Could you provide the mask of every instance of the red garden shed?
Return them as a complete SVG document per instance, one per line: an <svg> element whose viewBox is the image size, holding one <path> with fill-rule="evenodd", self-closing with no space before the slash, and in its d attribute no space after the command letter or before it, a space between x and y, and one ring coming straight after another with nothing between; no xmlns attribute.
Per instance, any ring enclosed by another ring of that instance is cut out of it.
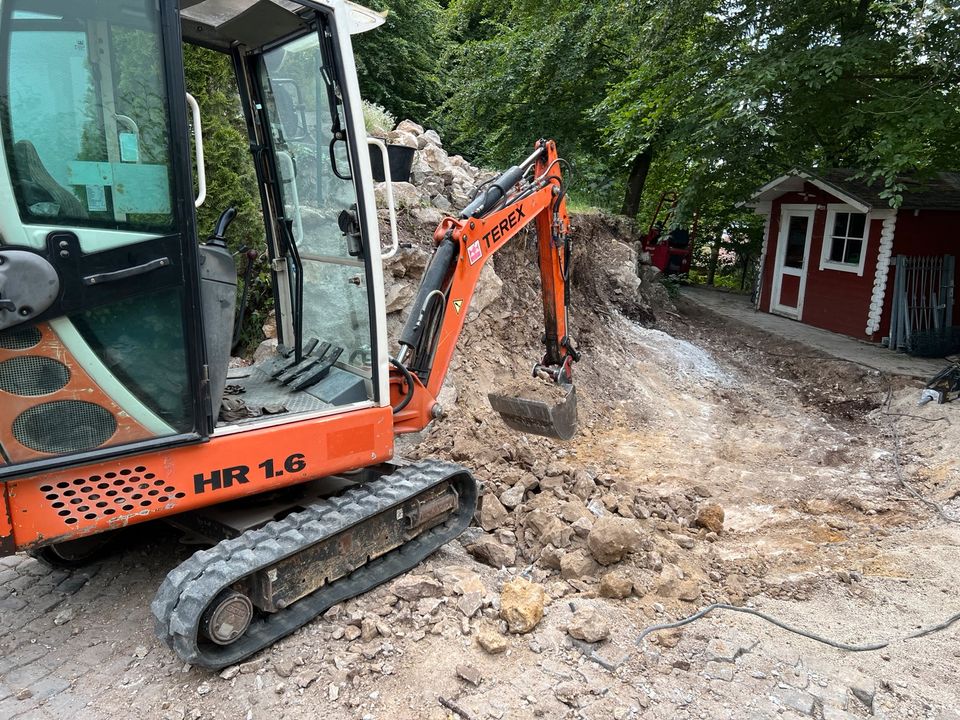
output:
<svg viewBox="0 0 960 720"><path fill-rule="evenodd" d="M959 316L955 256L960 250L960 173L944 173L923 182L903 177L902 205L894 210L880 195L880 187L855 178L855 170L836 169L824 171L793 170L758 189L749 204L766 217L757 308L818 327L875 342L888 342L892 348L921 352L925 339L953 334L960 339L960 330L951 330Z"/></svg>

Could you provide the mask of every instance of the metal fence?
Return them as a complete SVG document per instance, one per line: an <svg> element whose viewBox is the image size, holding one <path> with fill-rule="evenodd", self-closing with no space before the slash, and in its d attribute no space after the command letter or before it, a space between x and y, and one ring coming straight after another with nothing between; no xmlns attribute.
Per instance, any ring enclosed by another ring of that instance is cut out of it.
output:
<svg viewBox="0 0 960 720"><path fill-rule="evenodd" d="M918 351L921 344L927 345L939 338L944 338L957 333L952 330L955 283L955 259L953 255L935 256L900 256L895 257L895 272L892 302L889 347L896 350Z"/></svg>

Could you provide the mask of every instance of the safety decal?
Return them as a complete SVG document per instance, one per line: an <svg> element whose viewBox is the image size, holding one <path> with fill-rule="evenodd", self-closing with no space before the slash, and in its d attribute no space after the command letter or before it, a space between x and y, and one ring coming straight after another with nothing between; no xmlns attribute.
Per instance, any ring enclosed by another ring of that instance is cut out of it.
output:
<svg viewBox="0 0 960 720"><path fill-rule="evenodd" d="M482 252L480 242L478 239L468 247L468 258L470 265L475 264L482 256Z"/></svg>
<svg viewBox="0 0 960 720"><path fill-rule="evenodd" d="M457 314L459 314L461 310L463 304L463 300L453 300L453 305Z"/></svg>

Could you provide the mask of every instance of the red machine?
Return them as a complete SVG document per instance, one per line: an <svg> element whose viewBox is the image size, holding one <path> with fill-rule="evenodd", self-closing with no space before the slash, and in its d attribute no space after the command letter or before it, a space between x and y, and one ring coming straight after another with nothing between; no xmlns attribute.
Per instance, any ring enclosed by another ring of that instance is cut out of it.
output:
<svg viewBox="0 0 960 720"><path fill-rule="evenodd" d="M647 233L642 242L642 250L650 255L650 263L666 274L686 274L690 267L691 245L696 233L696 218L692 231L685 228L677 227L668 229L675 213L679 197L677 192L665 192L661 196Z"/></svg>

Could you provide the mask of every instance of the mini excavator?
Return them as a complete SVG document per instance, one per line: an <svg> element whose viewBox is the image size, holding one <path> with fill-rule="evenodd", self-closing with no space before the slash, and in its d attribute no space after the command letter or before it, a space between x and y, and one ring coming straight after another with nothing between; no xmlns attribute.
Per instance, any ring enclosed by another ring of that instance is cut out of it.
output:
<svg viewBox="0 0 960 720"><path fill-rule="evenodd" d="M184 661L213 669L236 663L300 627L328 608L407 571L469 526L476 507L478 486L468 469L445 462L393 460L395 435L420 431L443 413L437 399L483 267L494 253L527 227L535 229L543 301L545 354L534 370L564 390L558 404L493 395L490 401L511 428L567 440L576 430L576 404L570 366L579 357L566 327L571 248L561 160L553 141L540 140L526 159L482 187L464 211L438 225L433 253L393 355L388 354L382 260L398 248L381 249L368 143L365 131L350 34L377 24L378 16L343 0L1 0L0 5L0 420L0 556L25 550L50 563L74 565L90 560L113 530L164 519L207 545L169 573L151 604L159 635ZM238 271L225 242L236 211L228 207L207 239L199 242L195 210L205 201L206 179L200 107L184 85L183 42L226 53L233 63L257 176L278 327L278 352L243 368L229 368ZM241 396L249 413L226 418L223 397Z"/></svg>

